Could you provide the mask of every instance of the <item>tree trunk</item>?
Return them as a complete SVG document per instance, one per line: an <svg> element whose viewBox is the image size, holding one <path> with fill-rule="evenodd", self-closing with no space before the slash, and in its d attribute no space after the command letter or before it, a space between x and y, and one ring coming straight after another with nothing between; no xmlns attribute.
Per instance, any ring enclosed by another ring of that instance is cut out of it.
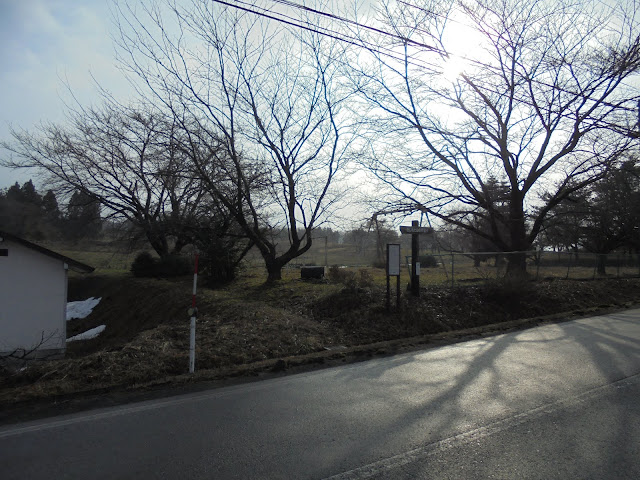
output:
<svg viewBox="0 0 640 480"><path fill-rule="evenodd" d="M606 269L607 255L605 254L597 254L597 274L600 276L606 276Z"/></svg>
<svg viewBox="0 0 640 480"><path fill-rule="evenodd" d="M510 277L517 277L526 276L526 254L523 250L518 252L513 252L509 253L508 258L507 270L506 274Z"/></svg>
<svg viewBox="0 0 640 480"><path fill-rule="evenodd" d="M267 278L267 283L272 283L278 281L282 279L282 269L285 263L286 262L278 261L281 259L275 258L271 258L269 259L265 258L265 263L268 275Z"/></svg>
<svg viewBox="0 0 640 480"><path fill-rule="evenodd" d="M276 251L273 245L269 246L263 242L262 247L258 246L259 249L265 263L268 275L267 280L267 284L282 279L282 270L284 266L294 259L307 252L312 245L310 238L305 245L301 247L299 242L294 242L286 252L279 256L277 256Z"/></svg>
<svg viewBox="0 0 640 480"><path fill-rule="evenodd" d="M526 276L526 251L529 247L527 240L526 228L523 204L520 192L514 191L512 194L510 209L509 229L512 252L508 252L507 276Z"/></svg>
<svg viewBox="0 0 640 480"><path fill-rule="evenodd" d="M167 240L165 236L155 234L147 229L146 234L147 238L151 246L160 258L165 258L169 256L169 248Z"/></svg>

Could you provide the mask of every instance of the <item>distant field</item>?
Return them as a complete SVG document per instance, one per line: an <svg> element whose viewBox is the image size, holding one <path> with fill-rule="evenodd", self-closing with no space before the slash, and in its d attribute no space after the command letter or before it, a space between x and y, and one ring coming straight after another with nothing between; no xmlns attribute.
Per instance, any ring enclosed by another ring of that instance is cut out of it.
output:
<svg viewBox="0 0 640 480"><path fill-rule="evenodd" d="M504 277L507 262L502 260L497 263L494 256L487 255L487 260L476 266L470 255L432 252L423 251L420 255L432 255L438 266L427 268L421 267L421 283L437 285L485 281ZM328 245L325 252L324 242L317 242L310 251L292 261L285 269L285 276L297 277L300 266L307 265L322 265L347 267L371 270L378 281L384 284L385 278L383 270L371 268L376 259L375 250L371 248L358 250L355 245ZM537 264L532 257L528 261L528 273L536 279L554 278L583 279L591 279L599 277L596 270L597 257L592 254L582 253L578 255L563 253L544 252ZM71 247L62 245L46 245L51 249L96 268L97 272L129 272L132 261L141 250L129 251L108 245L88 245ZM626 278L640 276L640 260L638 255L627 255L614 253L607 256L606 271L607 277ZM245 261L245 269L258 276L265 275L263 261L258 251L251 251ZM408 282L410 275L410 263L409 250L401 252L404 265L401 271L401 282Z"/></svg>
<svg viewBox="0 0 640 480"><path fill-rule="evenodd" d="M127 252L125 249L109 246L92 245L74 246L55 244L44 245L50 249L68 257L96 268L97 271L108 272L118 272L129 271L131 264L137 255L141 250L131 251Z"/></svg>

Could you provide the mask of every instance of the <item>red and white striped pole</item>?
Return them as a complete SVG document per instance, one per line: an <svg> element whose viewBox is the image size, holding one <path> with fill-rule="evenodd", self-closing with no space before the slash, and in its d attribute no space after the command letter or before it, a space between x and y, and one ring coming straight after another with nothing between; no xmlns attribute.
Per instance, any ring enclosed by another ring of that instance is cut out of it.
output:
<svg viewBox="0 0 640 480"><path fill-rule="evenodd" d="M195 367L195 344L196 322L197 313L196 302L197 279L198 269L198 260L199 256L197 252L195 254L195 261L192 296L192 304L189 310L190 317L190 336L189 359L189 373L194 373Z"/></svg>

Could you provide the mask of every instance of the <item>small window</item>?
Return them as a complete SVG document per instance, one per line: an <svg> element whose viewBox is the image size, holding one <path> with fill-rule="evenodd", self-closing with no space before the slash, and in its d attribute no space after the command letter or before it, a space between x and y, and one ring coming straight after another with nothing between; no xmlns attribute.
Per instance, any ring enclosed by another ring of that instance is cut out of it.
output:
<svg viewBox="0 0 640 480"><path fill-rule="evenodd" d="M8 256L8 249L0 249L0 256L6 256L4 257Z"/></svg>

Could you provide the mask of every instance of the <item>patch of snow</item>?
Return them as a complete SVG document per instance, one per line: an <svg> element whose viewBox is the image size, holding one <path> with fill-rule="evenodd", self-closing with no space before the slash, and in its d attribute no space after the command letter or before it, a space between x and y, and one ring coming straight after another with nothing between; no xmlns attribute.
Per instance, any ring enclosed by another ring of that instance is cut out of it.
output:
<svg viewBox="0 0 640 480"><path fill-rule="evenodd" d="M91 297L83 301L68 302L67 305L66 316L66 320L68 321L75 318L81 319L87 317L98 304L101 300L101 297L97 298Z"/></svg>
<svg viewBox="0 0 640 480"><path fill-rule="evenodd" d="M103 332L107 325L101 325L94 328L74 336L67 339L66 338L66 342L91 339L96 337Z"/></svg>

